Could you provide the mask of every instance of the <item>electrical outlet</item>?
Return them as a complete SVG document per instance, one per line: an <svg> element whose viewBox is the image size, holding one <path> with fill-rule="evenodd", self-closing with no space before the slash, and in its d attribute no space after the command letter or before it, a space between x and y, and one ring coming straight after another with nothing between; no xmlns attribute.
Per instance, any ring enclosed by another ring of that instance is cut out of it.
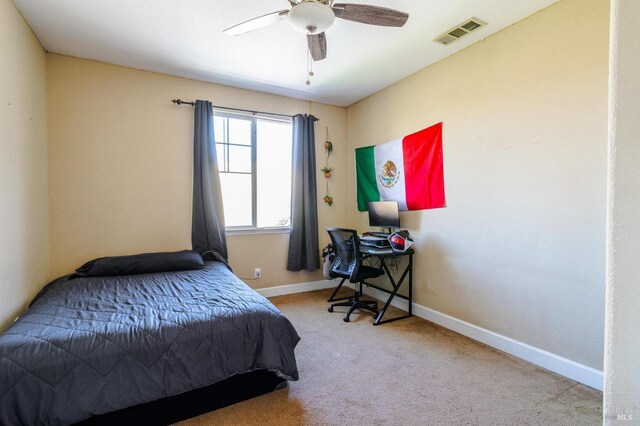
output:
<svg viewBox="0 0 640 426"><path fill-rule="evenodd" d="M261 278L262 274L261 268L255 268L254 277L255 278Z"/></svg>

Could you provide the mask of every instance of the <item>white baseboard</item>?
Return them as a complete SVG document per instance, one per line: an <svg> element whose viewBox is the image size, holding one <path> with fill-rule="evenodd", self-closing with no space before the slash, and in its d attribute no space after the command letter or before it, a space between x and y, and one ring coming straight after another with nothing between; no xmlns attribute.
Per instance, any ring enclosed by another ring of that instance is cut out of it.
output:
<svg viewBox="0 0 640 426"><path fill-rule="evenodd" d="M603 390L603 372L530 345L491 331L413 302L413 314L427 320L499 350L586 385L599 390ZM379 290L369 287L364 287L364 293L380 300L388 299L388 294ZM408 311L408 300L395 298L391 305L403 310Z"/></svg>
<svg viewBox="0 0 640 426"><path fill-rule="evenodd" d="M508 337L483 328L424 306L413 302L413 314L417 316L521 359L591 387L599 390L603 390L603 372ZM313 282L303 283L258 289L256 291L266 297L270 297L291 294L336 287L339 283L333 279ZM364 293L379 300L387 300L388 294L379 290L365 286ZM395 298L391 305L403 310L408 311L408 301L400 298ZM344 287L349 287L353 288L353 284L345 283Z"/></svg>
<svg viewBox="0 0 640 426"><path fill-rule="evenodd" d="M332 280L323 280L319 281L294 284L271 287L255 289L258 293L265 297L271 297L290 294L300 293L329 288L333 288L337 286L337 282Z"/></svg>

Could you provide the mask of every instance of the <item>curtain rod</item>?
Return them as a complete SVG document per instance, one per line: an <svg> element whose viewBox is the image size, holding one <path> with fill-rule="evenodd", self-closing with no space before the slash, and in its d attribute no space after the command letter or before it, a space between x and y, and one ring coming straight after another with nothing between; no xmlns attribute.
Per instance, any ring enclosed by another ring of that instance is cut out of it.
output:
<svg viewBox="0 0 640 426"><path fill-rule="evenodd" d="M293 118L293 116L284 114L266 112L235 108L222 106L213 105L213 108L242 112L254 114L254 115L259 114L284 117ZM188 105L195 106L195 102L184 101L180 99L175 99L170 102L180 105Z"/></svg>

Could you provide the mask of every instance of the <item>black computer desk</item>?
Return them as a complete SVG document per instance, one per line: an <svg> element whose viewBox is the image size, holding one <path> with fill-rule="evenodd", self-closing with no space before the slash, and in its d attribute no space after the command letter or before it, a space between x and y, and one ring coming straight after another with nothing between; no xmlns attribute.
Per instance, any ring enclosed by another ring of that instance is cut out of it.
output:
<svg viewBox="0 0 640 426"><path fill-rule="evenodd" d="M411 248L403 252L394 251L389 249L377 249L369 246L361 245L360 251L364 259L374 257L379 259L381 266L394 290L390 290L368 283L364 284L389 294L389 296L382 309L376 316L373 324L374 326L402 319L408 318L412 316L412 276L413 258L414 250ZM385 314L392 301L397 296L408 301L408 314L403 316L382 320ZM393 258L402 257L407 256L410 258L399 280L396 282L387 264L386 259ZM408 277L408 297L397 293L404 282Z"/></svg>

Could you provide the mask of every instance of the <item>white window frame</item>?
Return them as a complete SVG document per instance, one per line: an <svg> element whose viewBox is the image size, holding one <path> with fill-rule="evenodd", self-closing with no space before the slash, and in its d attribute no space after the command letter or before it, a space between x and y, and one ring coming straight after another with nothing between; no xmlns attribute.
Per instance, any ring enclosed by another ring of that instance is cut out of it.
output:
<svg viewBox="0 0 640 426"><path fill-rule="evenodd" d="M227 157L223 163L227 165L227 171L219 169L219 173L251 174L252 188L252 225L240 226L225 226L226 233L232 235L261 234L289 233L291 229L290 225L265 227L258 227L257 224L257 160L257 124L258 120L288 123L292 125L292 118L276 117L264 114L251 113L231 112L214 108L214 117L220 117L250 121L251 125L251 172L232 172L228 171L228 164L229 146L248 146L230 143L228 142L228 129L223 132L226 140L220 144L214 139L216 151L218 145L222 144L226 145L225 154Z"/></svg>

